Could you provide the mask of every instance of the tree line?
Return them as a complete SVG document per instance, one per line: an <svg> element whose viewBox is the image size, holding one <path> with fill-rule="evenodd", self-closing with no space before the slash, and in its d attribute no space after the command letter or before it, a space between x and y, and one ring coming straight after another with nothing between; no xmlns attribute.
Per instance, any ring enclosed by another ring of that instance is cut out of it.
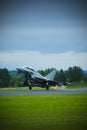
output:
<svg viewBox="0 0 87 130"><path fill-rule="evenodd" d="M79 82L83 81L83 82L87 83L87 75L84 75L84 71L80 68L82 67L75 66L73 67L69 67L68 70L64 71L63 69L59 70L56 74L54 80L64 82L68 82L72 83L75 82ZM21 83L24 79L24 77L22 76L15 76L15 77L10 75L8 69L6 68L2 69L0 69L0 86L1 88L6 87L17 87L21 86L19 84L20 81ZM40 70L38 71L41 75L45 76L53 70L55 68L49 68L44 70Z"/></svg>
<svg viewBox="0 0 87 130"><path fill-rule="evenodd" d="M56 74L54 80L65 82L72 82L70 83L75 82L80 82L81 80L85 80L85 78L87 78L84 74L84 71L80 68L82 67L75 66L73 67L69 67L68 70L64 71L63 69L59 70ZM39 70L40 74L42 74L44 77L46 75L54 69L55 68L48 69L50 68L46 69L45 71L41 70Z"/></svg>

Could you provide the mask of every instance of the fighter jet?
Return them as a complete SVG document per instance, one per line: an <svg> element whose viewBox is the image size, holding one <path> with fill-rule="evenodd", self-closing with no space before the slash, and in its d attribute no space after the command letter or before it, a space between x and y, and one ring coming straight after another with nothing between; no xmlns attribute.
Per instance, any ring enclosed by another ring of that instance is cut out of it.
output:
<svg viewBox="0 0 87 130"><path fill-rule="evenodd" d="M40 87L45 88L48 90L50 86L55 86L53 87L57 86L55 85L62 86L62 83L58 81L55 81L54 78L57 71L56 69L52 70L52 72L50 72L47 76L43 76L37 71L36 71L30 67L24 67L20 68L17 68L18 73L23 73L25 77L25 79L21 84L21 85L28 86L31 91L32 87L36 86Z"/></svg>

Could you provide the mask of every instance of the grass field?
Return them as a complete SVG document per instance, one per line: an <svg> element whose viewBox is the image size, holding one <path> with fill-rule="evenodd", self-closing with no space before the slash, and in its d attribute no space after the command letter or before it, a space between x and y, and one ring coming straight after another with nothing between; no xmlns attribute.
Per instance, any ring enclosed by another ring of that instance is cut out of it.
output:
<svg viewBox="0 0 87 130"><path fill-rule="evenodd" d="M72 83L71 85L64 87L66 88L62 87L64 88L60 87L56 86L57 87L49 87L49 90L60 90L63 89L61 90L74 89L87 89L87 84L83 84L85 85L81 84L83 85L76 83ZM30 88L26 87L10 87L8 88L0 88L0 91L3 91L1 92L6 91L32 91L28 89ZM32 90L35 90L44 91L42 90L46 91L46 88L36 87L32 87Z"/></svg>
<svg viewBox="0 0 87 130"><path fill-rule="evenodd" d="M0 130L54 130L82 130L87 129L87 94L82 95L78 94L79 95L58 95L40 96L0 96Z"/></svg>

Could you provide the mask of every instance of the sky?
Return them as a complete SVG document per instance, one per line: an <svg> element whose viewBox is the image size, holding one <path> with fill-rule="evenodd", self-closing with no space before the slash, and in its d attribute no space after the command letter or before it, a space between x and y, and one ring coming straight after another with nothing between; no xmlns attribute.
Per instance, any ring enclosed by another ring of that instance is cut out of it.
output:
<svg viewBox="0 0 87 130"><path fill-rule="evenodd" d="M1 0L0 3L0 68L7 68L11 70L24 65L33 67L34 68L38 70L39 69L53 68L66 70L68 67L79 66L83 69L87 70L87 12L87 2L84 0Z"/></svg>

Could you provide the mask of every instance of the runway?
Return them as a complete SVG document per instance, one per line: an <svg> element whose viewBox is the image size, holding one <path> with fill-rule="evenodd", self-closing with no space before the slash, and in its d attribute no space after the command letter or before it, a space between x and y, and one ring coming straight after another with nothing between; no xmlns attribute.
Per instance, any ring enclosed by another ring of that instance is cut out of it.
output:
<svg viewBox="0 0 87 130"><path fill-rule="evenodd" d="M73 89L75 90L52 90L44 91L46 90L42 91L44 90L37 91L39 90L24 91L8 91L6 92L7 91L0 92L0 96L15 96L28 95L53 95L57 94L55 95L64 94L87 94L87 89L75 89L77 90Z"/></svg>

